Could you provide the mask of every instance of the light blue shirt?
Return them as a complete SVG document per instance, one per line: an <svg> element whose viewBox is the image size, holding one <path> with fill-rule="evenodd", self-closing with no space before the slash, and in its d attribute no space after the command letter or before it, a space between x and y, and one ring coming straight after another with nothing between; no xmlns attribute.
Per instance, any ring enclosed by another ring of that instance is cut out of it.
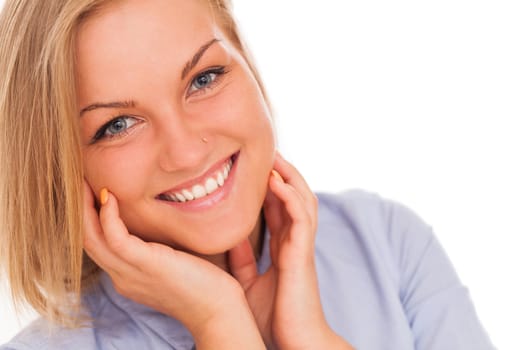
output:
<svg viewBox="0 0 525 350"><path fill-rule="evenodd" d="M450 262L429 226L406 207L362 191L350 191L340 194L319 194L319 218L316 242L316 264L323 308L328 322L334 331L343 337L357 349L368 350L400 349L437 350L477 350L494 349L476 314L467 289L460 282ZM86 307L94 321L90 327L72 330L60 328L50 329L46 321L38 319L0 349L126 349L190 349L194 346L191 334L176 320L120 296L114 289L108 275L102 274L100 286L85 298ZM267 233L259 266L259 271L264 271L270 263Z"/></svg>

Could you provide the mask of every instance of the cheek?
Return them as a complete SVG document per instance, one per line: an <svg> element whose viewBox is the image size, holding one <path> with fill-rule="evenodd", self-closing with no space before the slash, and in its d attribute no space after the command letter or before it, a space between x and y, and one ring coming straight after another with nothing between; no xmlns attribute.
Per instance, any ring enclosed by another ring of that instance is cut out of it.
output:
<svg viewBox="0 0 525 350"><path fill-rule="evenodd" d="M265 101L260 91L256 82L250 74L239 75L234 80L226 89L220 98L214 100L211 105L203 107L208 111L215 111L216 125L220 126L223 132L233 134L238 137L249 138L250 141L256 141L262 139L270 139L273 146L273 126L271 117Z"/></svg>
<svg viewBox="0 0 525 350"><path fill-rule="evenodd" d="M147 174L148 165L147 160L152 158L147 153L148 148L144 147L134 147L130 145L127 147L118 147L101 150L89 150L84 152L84 166L86 179L92 188L97 194L102 188L106 187L120 199L124 199L135 196L148 177Z"/></svg>
<svg viewBox="0 0 525 350"><path fill-rule="evenodd" d="M252 145L256 151L260 153L261 162L269 157L273 158L273 154L275 147L275 138L272 120L268 109L264 100L260 94L258 89L254 89L255 91L248 92L242 101L238 105L239 110L238 113L240 117L237 121L237 128L242 128L245 133L246 143Z"/></svg>

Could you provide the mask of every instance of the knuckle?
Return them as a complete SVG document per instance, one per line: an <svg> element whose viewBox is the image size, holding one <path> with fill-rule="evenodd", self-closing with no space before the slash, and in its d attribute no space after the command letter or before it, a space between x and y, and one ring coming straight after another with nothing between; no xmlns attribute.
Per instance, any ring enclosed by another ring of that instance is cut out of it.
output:
<svg viewBox="0 0 525 350"><path fill-rule="evenodd" d="M112 239L109 239L107 243L113 251L120 253L125 253L126 246L125 241L123 238L119 237L112 237Z"/></svg>
<svg viewBox="0 0 525 350"><path fill-rule="evenodd" d="M293 164L287 161L286 162L287 166L288 164L289 169L296 173L300 173L299 172L296 166Z"/></svg>
<svg viewBox="0 0 525 350"><path fill-rule="evenodd" d="M119 294L124 295L129 295L128 284L119 276L112 275L111 278L113 282L114 288Z"/></svg>

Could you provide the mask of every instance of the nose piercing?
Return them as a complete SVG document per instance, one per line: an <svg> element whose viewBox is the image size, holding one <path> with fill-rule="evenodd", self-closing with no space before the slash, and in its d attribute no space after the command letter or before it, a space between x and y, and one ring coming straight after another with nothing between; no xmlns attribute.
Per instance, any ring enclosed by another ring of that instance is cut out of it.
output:
<svg viewBox="0 0 525 350"><path fill-rule="evenodd" d="M207 143L208 143L208 139L204 137L201 138L202 142Z"/></svg>

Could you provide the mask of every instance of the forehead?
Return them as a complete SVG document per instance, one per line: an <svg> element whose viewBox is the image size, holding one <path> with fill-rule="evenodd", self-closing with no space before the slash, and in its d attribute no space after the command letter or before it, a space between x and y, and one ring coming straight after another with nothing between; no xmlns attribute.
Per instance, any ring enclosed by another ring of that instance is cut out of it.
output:
<svg viewBox="0 0 525 350"><path fill-rule="evenodd" d="M192 0L123 0L109 3L84 21L79 28L77 49L81 50L87 46L91 47L95 45L110 47L117 47L131 41L136 45L147 49L149 44L154 44L160 41L170 40L174 45L181 46L199 39L203 39L203 35L208 37L217 30L211 9L206 1Z"/></svg>
<svg viewBox="0 0 525 350"><path fill-rule="evenodd" d="M147 76L148 80L166 78L166 74L174 73L172 78L180 75L180 70L198 49L212 38L225 39L215 21L210 8L206 1L192 0L125 0L111 3L85 20L79 28L77 38L76 59L76 69L80 98L87 92L91 95L104 94L108 91L118 92L126 83L127 79ZM173 72L168 72L166 67L173 67Z"/></svg>

